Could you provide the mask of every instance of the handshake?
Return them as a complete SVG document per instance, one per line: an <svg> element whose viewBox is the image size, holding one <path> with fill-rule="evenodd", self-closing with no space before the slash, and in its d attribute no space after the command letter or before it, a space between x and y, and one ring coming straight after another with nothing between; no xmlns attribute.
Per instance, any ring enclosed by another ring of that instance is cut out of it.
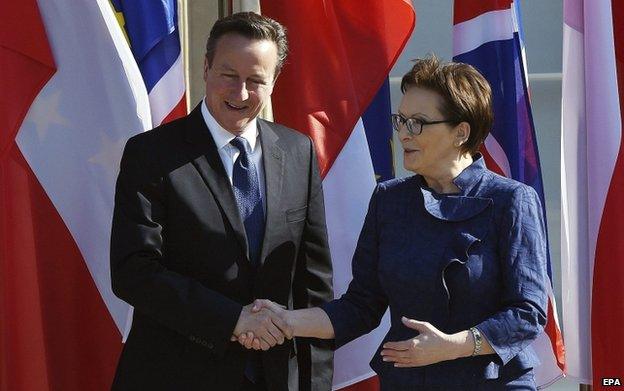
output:
<svg viewBox="0 0 624 391"><path fill-rule="evenodd" d="M292 324L289 318L289 311L277 304L269 300L263 300L259 299L243 308L233 332L231 341L237 341L243 346L248 349L261 350L267 350L276 345L280 345L284 343L285 339L292 339L294 332Z"/></svg>

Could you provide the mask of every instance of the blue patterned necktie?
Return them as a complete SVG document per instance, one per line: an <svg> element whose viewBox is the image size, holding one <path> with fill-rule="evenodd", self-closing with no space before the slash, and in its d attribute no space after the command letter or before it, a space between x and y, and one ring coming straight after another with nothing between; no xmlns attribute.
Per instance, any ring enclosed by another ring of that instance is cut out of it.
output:
<svg viewBox="0 0 624 391"><path fill-rule="evenodd" d="M264 212L260 193L258 172L250 156L251 150L249 143L244 137L236 137L229 143L240 151L239 155L235 161L233 167L233 190L238 206L239 212L245 228L249 250L249 256L251 263L255 268L260 264L260 254L263 240L265 223L264 218Z"/></svg>
<svg viewBox="0 0 624 391"><path fill-rule="evenodd" d="M229 143L239 150L239 155L235 161L233 167L233 190L238 206L240 215L243 221L246 233L249 250L250 261L253 267L258 268L260 261L260 254L264 233L264 212L260 194L258 173L254 164L250 157L251 151L250 145L246 139L241 137L236 137ZM246 377L253 383L258 382L262 375L262 369L261 360L259 352L251 351L249 353L244 372Z"/></svg>

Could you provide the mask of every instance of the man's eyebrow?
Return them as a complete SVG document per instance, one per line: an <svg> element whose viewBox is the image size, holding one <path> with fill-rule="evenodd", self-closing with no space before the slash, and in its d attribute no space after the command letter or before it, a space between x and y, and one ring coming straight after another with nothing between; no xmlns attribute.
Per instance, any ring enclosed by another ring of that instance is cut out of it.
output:
<svg viewBox="0 0 624 391"><path fill-rule="evenodd" d="M221 64L215 67L215 68L219 70L220 71L225 71L236 72L236 70L231 66L227 64Z"/></svg>

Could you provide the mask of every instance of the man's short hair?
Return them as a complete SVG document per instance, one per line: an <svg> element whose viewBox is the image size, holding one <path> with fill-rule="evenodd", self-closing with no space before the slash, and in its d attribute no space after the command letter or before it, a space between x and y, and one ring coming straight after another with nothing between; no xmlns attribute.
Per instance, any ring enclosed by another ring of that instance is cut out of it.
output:
<svg viewBox="0 0 624 391"><path fill-rule="evenodd" d="M285 27L273 19L253 12L239 12L218 20L212 28L206 46L206 56L208 63L211 68L219 38L227 34L237 34L249 39L260 40L266 40L274 42L277 46L278 58L275 73L275 78L279 74L288 55L288 41Z"/></svg>
<svg viewBox="0 0 624 391"><path fill-rule="evenodd" d="M456 62L441 62L434 54L426 58L415 60L414 67L403 76L401 83L401 90L404 94L411 87L418 87L438 93L442 98L443 104L438 109L444 117L456 124L467 122L470 126L471 131L467 142L461 145L462 152L467 152L474 155L486 138L493 124L492 91L488 82L477 69L468 64Z"/></svg>

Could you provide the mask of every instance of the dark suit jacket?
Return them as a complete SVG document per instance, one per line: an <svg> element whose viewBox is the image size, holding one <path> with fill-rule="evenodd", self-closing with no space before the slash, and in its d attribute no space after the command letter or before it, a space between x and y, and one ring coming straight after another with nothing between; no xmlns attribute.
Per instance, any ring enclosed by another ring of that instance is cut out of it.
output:
<svg viewBox="0 0 624 391"><path fill-rule="evenodd" d="M266 186L266 227L259 270L254 271L249 263L246 235L233 193L214 142L198 107L188 116L131 138L126 145L117 182L111 244L112 287L115 294L135 307L132 327L119 362L113 385L114 390L236 390L243 380L244 368L249 352L230 339L243 305L249 304L255 298L267 298L292 308L315 306L332 299L332 272L327 240L322 189L313 146L309 138L280 125L258 119L259 135L262 144ZM299 377L300 389L330 390L332 378L332 352L320 342L298 340L295 344L291 341L261 353L268 390L287 390L289 374Z"/></svg>

